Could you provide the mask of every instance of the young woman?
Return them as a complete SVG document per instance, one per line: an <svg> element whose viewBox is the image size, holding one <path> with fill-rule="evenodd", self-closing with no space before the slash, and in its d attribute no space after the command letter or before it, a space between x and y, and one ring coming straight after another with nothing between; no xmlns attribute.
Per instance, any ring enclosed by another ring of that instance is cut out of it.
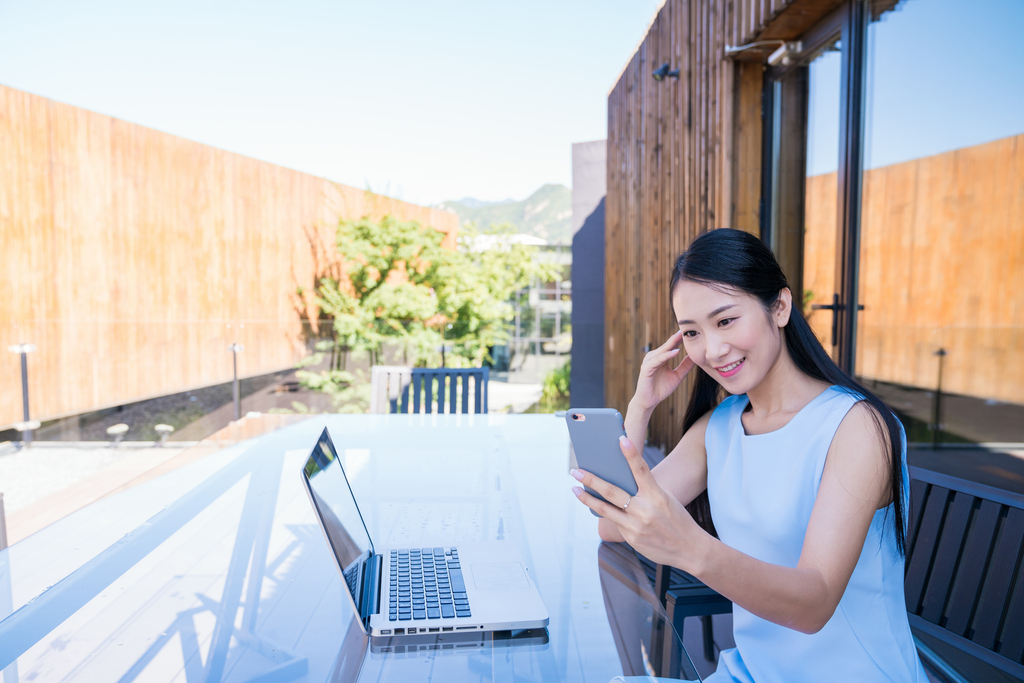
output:
<svg viewBox="0 0 1024 683"><path fill-rule="evenodd" d="M676 261L671 282L671 302L680 329L644 359L636 391L625 417L627 437L620 444L639 486L635 497L587 472L576 470L573 475L613 504L603 503L576 486L575 495L599 515L599 534L606 541L625 541L651 560L685 570L733 601L734 649L722 651L717 671L709 680L754 682L889 681L927 683L907 621L904 594L904 547L908 481L903 430L891 411L877 398L839 369L825 352L797 307L784 275L770 250L759 239L740 231L720 229L701 235ZM684 422L682 439L663 462L650 471L633 444L642 445L652 410L674 392L690 371L696 375Z"/></svg>

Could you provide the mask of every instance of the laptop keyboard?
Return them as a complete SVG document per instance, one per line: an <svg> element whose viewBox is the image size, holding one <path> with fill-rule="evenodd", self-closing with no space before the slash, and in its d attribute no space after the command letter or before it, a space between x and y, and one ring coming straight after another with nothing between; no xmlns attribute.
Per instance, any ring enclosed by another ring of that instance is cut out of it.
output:
<svg viewBox="0 0 1024 683"><path fill-rule="evenodd" d="M425 620L447 618L463 618L471 616L466 589L457 548L448 548L428 548L390 551L390 572L389 621Z"/></svg>
<svg viewBox="0 0 1024 683"><path fill-rule="evenodd" d="M358 564L353 564L348 570L344 571L344 577L350 591L353 596L357 596L358 594L357 590L358 572L359 567Z"/></svg>

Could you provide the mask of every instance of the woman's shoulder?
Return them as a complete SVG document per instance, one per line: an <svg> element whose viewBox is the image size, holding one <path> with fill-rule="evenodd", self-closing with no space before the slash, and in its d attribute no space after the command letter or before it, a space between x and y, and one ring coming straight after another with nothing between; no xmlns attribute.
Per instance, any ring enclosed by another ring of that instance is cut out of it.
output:
<svg viewBox="0 0 1024 683"><path fill-rule="evenodd" d="M713 410L711 415L713 420L716 416L721 417L727 416L732 413L738 411L742 411L748 403L748 399L746 394L728 395Z"/></svg>
<svg viewBox="0 0 1024 683"><path fill-rule="evenodd" d="M722 430L728 432L733 421L738 419L749 402L746 394L739 394L737 395L730 395L724 399L712 410L706 414L707 421L705 425L706 430L711 431Z"/></svg>
<svg viewBox="0 0 1024 683"><path fill-rule="evenodd" d="M866 396L855 389L847 387L837 384L833 384L826 389L824 393L831 399L846 402L852 405L865 400Z"/></svg>

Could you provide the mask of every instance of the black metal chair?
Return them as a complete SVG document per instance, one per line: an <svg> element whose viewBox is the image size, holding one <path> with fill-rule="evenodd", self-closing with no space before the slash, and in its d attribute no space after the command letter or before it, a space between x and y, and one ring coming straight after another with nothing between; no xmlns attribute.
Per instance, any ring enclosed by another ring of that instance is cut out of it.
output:
<svg viewBox="0 0 1024 683"><path fill-rule="evenodd" d="M435 401L438 413L444 413L447 404L449 413L488 413L488 403L489 367L461 369L439 368L412 368L411 384L403 390L398 412L407 413L433 412ZM469 379L473 379L472 387ZM469 410L472 403L473 411Z"/></svg>
<svg viewBox="0 0 1024 683"><path fill-rule="evenodd" d="M914 629L1002 671L1017 680L1024 680L1024 557L1024 496L911 466L911 503L907 545L905 590L909 622ZM919 650L926 663L939 670L950 665L944 661L929 661L938 655L919 643Z"/></svg>

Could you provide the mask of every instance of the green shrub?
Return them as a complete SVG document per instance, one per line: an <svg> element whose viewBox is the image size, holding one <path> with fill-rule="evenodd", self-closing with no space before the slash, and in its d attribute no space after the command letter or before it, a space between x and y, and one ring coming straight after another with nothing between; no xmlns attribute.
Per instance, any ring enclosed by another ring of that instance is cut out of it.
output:
<svg viewBox="0 0 1024 683"><path fill-rule="evenodd" d="M538 407L540 412L554 412L569 409L571 363L571 359L562 366L553 370L545 376L543 383L542 396Z"/></svg>

